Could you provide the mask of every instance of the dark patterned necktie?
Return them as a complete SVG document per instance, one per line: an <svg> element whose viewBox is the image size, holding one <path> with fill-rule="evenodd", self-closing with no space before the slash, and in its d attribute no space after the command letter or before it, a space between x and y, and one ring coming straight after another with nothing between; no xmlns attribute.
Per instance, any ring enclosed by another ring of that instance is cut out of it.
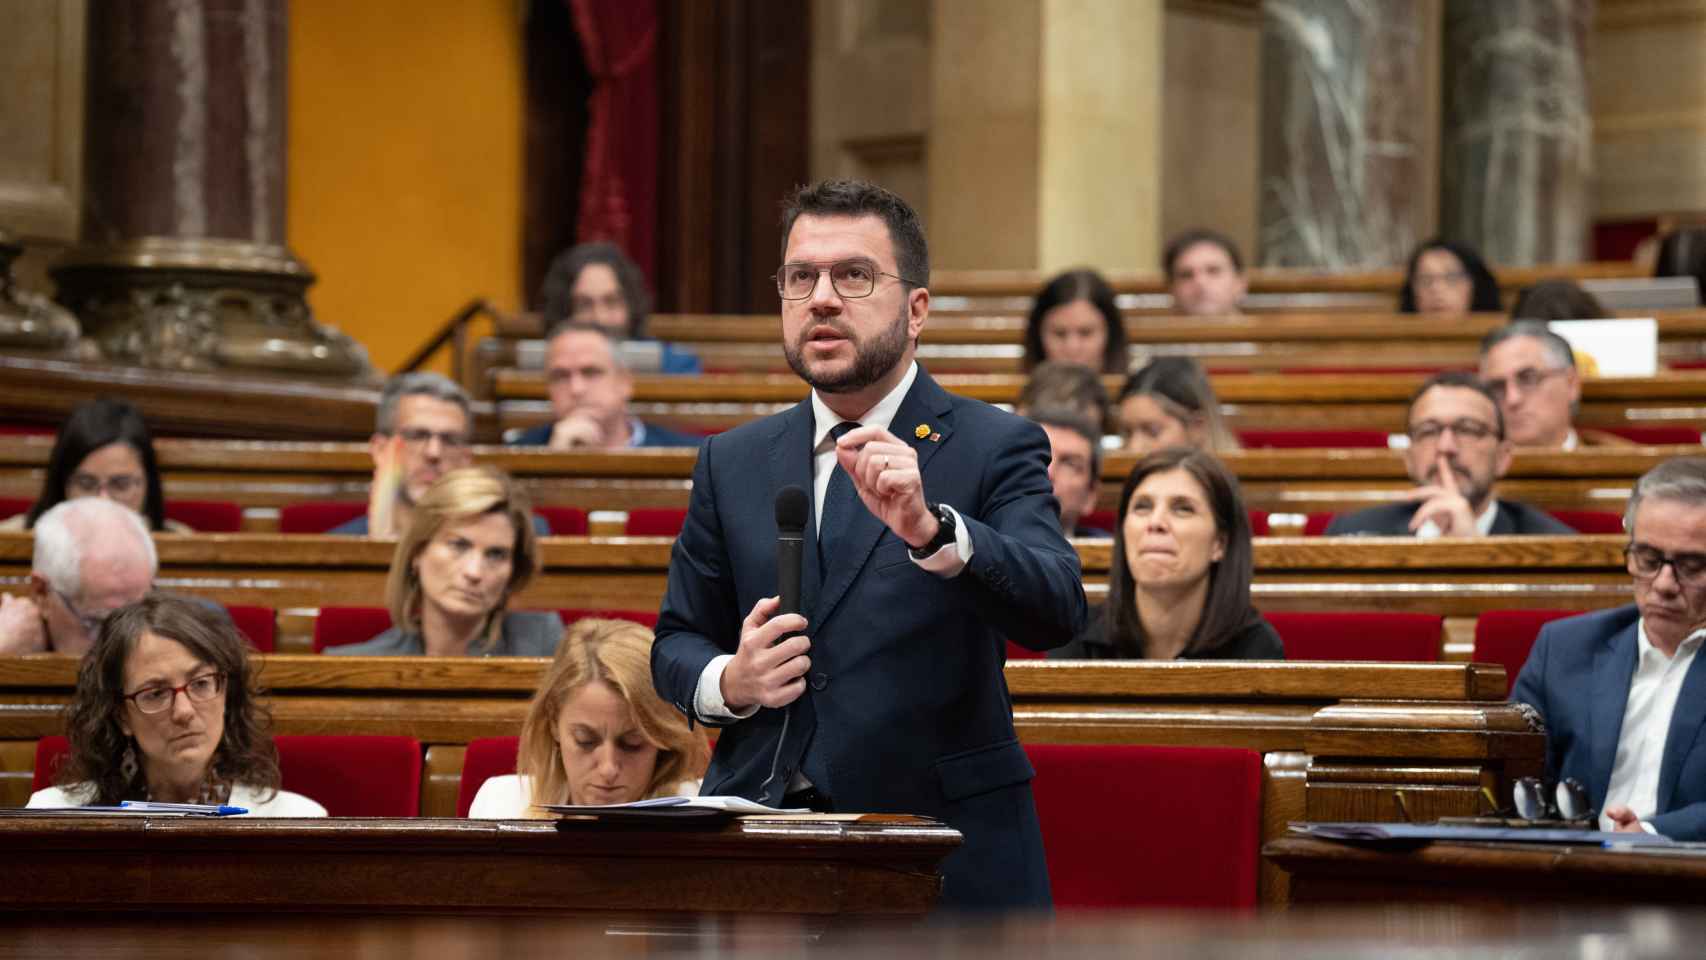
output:
<svg viewBox="0 0 1706 960"><path fill-rule="evenodd" d="M820 513L817 541L820 570L827 574L834 552L836 540L855 515L853 511L860 506L856 492L849 476L836 459L832 459L827 468L832 471ZM833 441L837 441L847 433L862 425L857 422L845 421L832 428L830 434Z"/></svg>

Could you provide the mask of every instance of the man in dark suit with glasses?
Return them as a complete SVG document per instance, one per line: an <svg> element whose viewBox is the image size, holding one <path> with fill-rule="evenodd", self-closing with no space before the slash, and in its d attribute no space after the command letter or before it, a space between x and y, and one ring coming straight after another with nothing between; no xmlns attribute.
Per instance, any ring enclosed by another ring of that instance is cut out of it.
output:
<svg viewBox="0 0 1706 960"><path fill-rule="evenodd" d="M1494 485L1510 466L1512 452L1497 399L1472 373L1449 371L1432 376L1412 396L1407 415L1408 446L1404 456L1410 479L1417 485L1406 500L1335 517L1326 530L1328 536L1354 535L1413 536L1424 538L1538 534L1571 535L1577 532L1539 509L1494 497Z"/></svg>
<svg viewBox="0 0 1706 960"><path fill-rule="evenodd" d="M1706 630L1706 457L1668 460L1639 479L1624 516L1630 540L1625 552L1635 604L1550 622L1541 631L1512 691L1512 700L1533 706L1545 724L1547 737L1546 773L1551 781L1573 778L1585 785L1589 807L1598 811L1601 829L1660 833L1677 840L1706 841L1706 669L1698 655Z"/></svg>

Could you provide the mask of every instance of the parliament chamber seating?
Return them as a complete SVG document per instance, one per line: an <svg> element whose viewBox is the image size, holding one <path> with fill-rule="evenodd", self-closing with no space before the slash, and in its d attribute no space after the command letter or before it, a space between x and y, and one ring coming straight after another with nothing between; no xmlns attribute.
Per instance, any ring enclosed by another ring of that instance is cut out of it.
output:
<svg viewBox="0 0 1706 960"><path fill-rule="evenodd" d="M390 611L384 607L360 606L321 606L313 621L313 652L320 653L328 648L365 642L388 630L393 625Z"/></svg>
<svg viewBox="0 0 1706 960"><path fill-rule="evenodd" d="M413 737L380 735L282 735L275 736L283 788L310 798L325 807L331 817L413 817L419 813L423 745ZM59 766L70 750L67 740L61 734L43 737L37 743L32 792L51 785Z"/></svg>
<svg viewBox="0 0 1706 960"><path fill-rule="evenodd" d="M1497 663L1505 669L1509 688L1513 688L1517 678L1542 627L1550 621L1577 615L1585 611L1571 610L1522 609L1518 610L1490 610L1479 615L1475 621L1473 658L1476 662Z"/></svg>
<svg viewBox="0 0 1706 960"><path fill-rule="evenodd" d="M1617 512L1586 510L1550 510L1551 515L1579 533L1592 535L1603 534L1620 534L1624 532L1621 514Z"/></svg>
<svg viewBox="0 0 1706 960"><path fill-rule="evenodd" d="M1182 747L1111 744L1026 744L1025 750L1036 772L1032 785L1056 910L1155 908L1249 909L1256 905L1262 809L1262 761L1255 750L1220 747Z"/></svg>
<svg viewBox="0 0 1706 960"><path fill-rule="evenodd" d="M685 508L639 508L628 511L624 527L624 534L628 536L661 536L674 537L678 535L684 526L687 513Z"/></svg>
<svg viewBox="0 0 1706 960"><path fill-rule="evenodd" d="M562 536L587 535L589 529L589 520L587 510L576 507L537 505L533 509L534 513L545 519L553 535Z"/></svg>
<svg viewBox="0 0 1706 960"><path fill-rule="evenodd" d="M465 750L456 804L456 816L466 817L481 786L487 779L516 773L519 740L518 736L483 737L470 740Z"/></svg>
<svg viewBox="0 0 1706 960"><path fill-rule="evenodd" d="M187 500L168 499L163 505L167 519L186 525L196 532L209 533L237 532L243 528L243 510L241 505L233 501ZM0 519L28 512L35 502L33 498L6 497L0 499Z"/></svg>
<svg viewBox="0 0 1706 960"><path fill-rule="evenodd" d="M366 514L368 505L365 501L310 501L283 505L278 512L278 525L280 533L293 534L323 534Z"/></svg>
<svg viewBox="0 0 1706 960"><path fill-rule="evenodd" d="M226 605L227 611L236 627L250 642L258 652L267 653L275 652L276 644L276 612L269 607L242 604Z"/></svg>
<svg viewBox="0 0 1706 960"><path fill-rule="evenodd" d="M1388 433L1377 430L1266 430L1251 429L1239 431L1238 437L1245 449L1383 449L1388 447Z"/></svg>
<svg viewBox="0 0 1706 960"><path fill-rule="evenodd" d="M1444 622L1443 616L1415 613L1346 612L1293 612L1265 612L1265 617L1282 639L1287 660L1316 661L1352 661L1425 662L1440 660Z"/></svg>

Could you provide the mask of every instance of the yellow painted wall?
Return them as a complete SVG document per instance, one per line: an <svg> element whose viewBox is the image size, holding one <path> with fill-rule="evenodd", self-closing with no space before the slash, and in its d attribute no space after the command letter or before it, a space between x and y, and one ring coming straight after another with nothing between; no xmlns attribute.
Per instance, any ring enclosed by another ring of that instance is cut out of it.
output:
<svg viewBox="0 0 1706 960"><path fill-rule="evenodd" d="M482 296L505 310L520 307L523 87L521 4L511 0L293 0L289 6L288 244L320 277L308 295L319 321L335 325L367 346L376 369L388 374L468 300ZM448 357L441 355L432 367L449 373Z"/></svg>

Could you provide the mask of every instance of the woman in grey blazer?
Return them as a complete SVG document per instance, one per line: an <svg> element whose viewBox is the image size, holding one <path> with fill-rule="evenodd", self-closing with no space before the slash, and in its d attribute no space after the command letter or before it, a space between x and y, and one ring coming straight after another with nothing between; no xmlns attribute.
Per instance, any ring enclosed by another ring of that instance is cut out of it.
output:
<svg viewBox="0 0 1706 960"><path fill-rule="evenodd" d="M398 543L388 577L386 595L394 626L366 642L328 648L325 652L338 655L519 656L552 656L564 632L555 612L507 612L508 599L526 585L539 567L538 543L530 520L530 503L506 474L492 467L478 466L451 471L436 481L415 506L412 523Z"/></svg>

